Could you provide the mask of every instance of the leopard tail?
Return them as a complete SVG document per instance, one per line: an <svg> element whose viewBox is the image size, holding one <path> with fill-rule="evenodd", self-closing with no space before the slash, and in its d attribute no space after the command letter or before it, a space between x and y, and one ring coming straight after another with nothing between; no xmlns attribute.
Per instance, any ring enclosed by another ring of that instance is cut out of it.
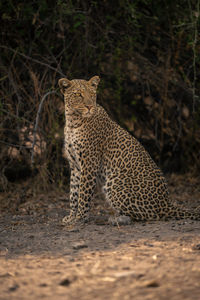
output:
<svg viewBox="0 0 200 300"><path fill-rule="evenodd" d="M200 220L200 212L195 210L196 211L191 211L184 208L176 207L170 207L170 209L167 215L167 217L172 218L174 218L178 220L183 219Z"/></svg>

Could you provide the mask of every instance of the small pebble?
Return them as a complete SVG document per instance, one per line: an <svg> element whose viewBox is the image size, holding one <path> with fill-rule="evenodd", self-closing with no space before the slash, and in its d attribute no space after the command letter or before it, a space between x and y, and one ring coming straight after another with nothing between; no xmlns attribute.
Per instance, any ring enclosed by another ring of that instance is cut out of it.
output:
<svg viewBox="0 0 200 300"><path fill-rule="evenodd" d="M197 244L193 246L192 249L195 250L200 250L200 244Z"/></svg>
<svg viewBox="0 0 200 300"><path fill-rule="evenodd" d="M148 283L147 282L146 287L150 288L153 287L151 288L159 287L159 283L156 281L152 281Z"/></svg>
<svg viewBox="0 0 200 300"><path fill-rule="evenodd" d="M78 250L83 248L87 248L88 246L89 245L85 244L85 242L78 242L73 244L73 249Z"/></svg>
<svg viewBox="0 0 200 300"><path fill-rule="evenodd" d="M71 283L71 281L67 278L65 279L63 279L60 283L60 285L65 286L69 286Z"/></svg>
<svg viewBox="0 0 200 300"><path fill-rule="evenodd" d="M17 284L14 285L9 288L9 291L13 292L19 288L19 285Z"/></svg>

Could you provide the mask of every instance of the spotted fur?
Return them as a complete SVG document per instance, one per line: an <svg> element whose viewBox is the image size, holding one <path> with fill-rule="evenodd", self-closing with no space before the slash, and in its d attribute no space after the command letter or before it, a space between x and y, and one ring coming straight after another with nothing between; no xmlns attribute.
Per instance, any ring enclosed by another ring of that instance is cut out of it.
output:
<svg viewBox="0 0 200 300"><path fill-rule="evenodd" d="M96 103L96 96L98 84L100 80L98 76L94 76L89 81L83 80L70 80L63 78L59 80L59 87L64 96L66 122L64 132L65 140L64 151L70 165L71 170L70 189L70 214L63 219L63 223L70 224L78 220L88 220L90 206L97 180L99 179L103 188L106 198L118 215L129 216L133 221L167 219L172 217L179 218L198 218L192 213L175 207L169 198L167 185L162 173L142 145L131 135L112 120L101 106Z"/></svg>

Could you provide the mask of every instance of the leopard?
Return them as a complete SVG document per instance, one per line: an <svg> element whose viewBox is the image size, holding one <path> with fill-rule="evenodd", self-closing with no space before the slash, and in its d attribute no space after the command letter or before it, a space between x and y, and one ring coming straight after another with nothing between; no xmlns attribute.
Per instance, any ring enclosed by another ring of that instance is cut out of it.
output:
<svg viewBox="0 0 200 300"><path fill-rule="evenodd" d="M60 91L64 97L65 120L64 133L64 156L68 160L71 172L70 179L70 212L62 220L62 224L67 225L71 225L77 223L87 223L89 219L91 204L94 194L97 181L100 184L106 199L115 213L115 220L126 218L132 222L138 221L159 220L168 220L169 218L182 219L187 218L200 220L199 214L180 207L174 204L169 195L168 186L165 178L161 170L156 164L144 147L137 139L113 120L101 105L97 104L97 89L100 81L100 77L96 75L88 80L80 79L76 79L70 80L66 78L59 79L58 83Z"/></svg>

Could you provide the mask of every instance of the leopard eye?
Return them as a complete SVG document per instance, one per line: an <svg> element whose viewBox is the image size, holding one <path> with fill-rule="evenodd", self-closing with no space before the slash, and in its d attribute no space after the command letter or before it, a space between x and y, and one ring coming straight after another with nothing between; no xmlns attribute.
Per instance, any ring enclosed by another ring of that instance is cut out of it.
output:
<svg viewBox="0 0 200 300"><path fill-rule="evenodd" d="M83 95L80 93L75 93L75 95L79 97Z"/></svg>

